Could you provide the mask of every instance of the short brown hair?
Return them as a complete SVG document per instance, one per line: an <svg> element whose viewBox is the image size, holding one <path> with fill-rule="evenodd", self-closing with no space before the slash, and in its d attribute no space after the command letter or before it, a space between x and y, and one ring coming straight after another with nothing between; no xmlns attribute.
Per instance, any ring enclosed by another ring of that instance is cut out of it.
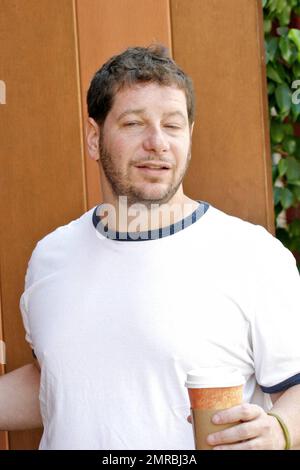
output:
<svg viewBox="0 0 300 470"><path fill-rule="evenodd" d="M88 115L95 120L99 125L103 124L109 112L112 107L115 94L122 88L138 83L156 82L161 85L168 86L174 85L185 92L189 124L193 124L195 109L195 99L193 85L191 78L184 73L170 57L167 48L160 44L156 44L148 47L130 47L120 54L112 57L96 72L91 82L87 95Z"/></svg>

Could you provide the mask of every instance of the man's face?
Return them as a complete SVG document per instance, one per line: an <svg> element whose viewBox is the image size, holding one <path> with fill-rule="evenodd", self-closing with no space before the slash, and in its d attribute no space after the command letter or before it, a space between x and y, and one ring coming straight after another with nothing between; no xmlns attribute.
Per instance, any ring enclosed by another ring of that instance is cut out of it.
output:
<svg viewBox="0 0 300 470"><path fill-rule="evenodd" d="M176 193L180 186L189 164L191 153L191 131L189 125L185 95L183 91L174 86L160 86L155 83L137 85L120 91L116 94L114 103L100 131L99 147L100 153L100 160L103 170L115 196L127 196L129 204L142 203L146 205L167 203Z"/></svg>

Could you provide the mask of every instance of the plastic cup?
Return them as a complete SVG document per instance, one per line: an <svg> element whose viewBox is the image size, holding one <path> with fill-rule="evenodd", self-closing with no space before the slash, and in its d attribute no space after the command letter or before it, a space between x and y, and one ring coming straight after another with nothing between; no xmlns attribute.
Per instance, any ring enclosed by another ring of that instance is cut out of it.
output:
<svg viewBox="0 0 300 470"><path fill-rule="evenodd" d="M233 426L236 424L215 425L211 420L214 414L219 411L239 405L243 402L243 386L245 379L237 369L226 367L218 367L214 368L204 368L191 370L187 374L187 379L185 385L188 389L191 408L192 423L196 450L211 450L212 446L208 445L207 440L208 435Z"/></svg>

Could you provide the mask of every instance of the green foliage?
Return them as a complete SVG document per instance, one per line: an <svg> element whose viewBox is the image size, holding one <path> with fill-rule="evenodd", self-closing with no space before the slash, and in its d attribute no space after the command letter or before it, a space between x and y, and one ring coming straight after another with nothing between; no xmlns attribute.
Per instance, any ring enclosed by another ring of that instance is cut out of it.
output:
<svg viewBox="0 0 300 470"><path fill-rule="evenodd" d="M285 227L279 226L277 218L282 211L294 207L298 207L300 203L300 138L295 135L295 123L300 123L300 30L290 27L292 15L300 16L300 0L262 0L264 19L265 51L267 74L267 82L270 116L270 131L273 162L272 172L274 191L274 200L276 223L276 235L286 247L295 253L300 254L300 219L295 220Z"/></svg>

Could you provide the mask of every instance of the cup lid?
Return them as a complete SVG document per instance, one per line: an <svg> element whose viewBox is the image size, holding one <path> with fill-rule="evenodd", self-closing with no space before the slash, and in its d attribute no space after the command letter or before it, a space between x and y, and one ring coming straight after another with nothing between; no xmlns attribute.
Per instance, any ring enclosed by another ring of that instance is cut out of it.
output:
<svg viewBox="0 0 300 470"><path fill-rule="evenodd" d="M231 387L243 385L245 383L245 379L239 370L232 367L202 367L204 368L195 369L188 371L185 386L189 388L214 388Z"/></svg>

